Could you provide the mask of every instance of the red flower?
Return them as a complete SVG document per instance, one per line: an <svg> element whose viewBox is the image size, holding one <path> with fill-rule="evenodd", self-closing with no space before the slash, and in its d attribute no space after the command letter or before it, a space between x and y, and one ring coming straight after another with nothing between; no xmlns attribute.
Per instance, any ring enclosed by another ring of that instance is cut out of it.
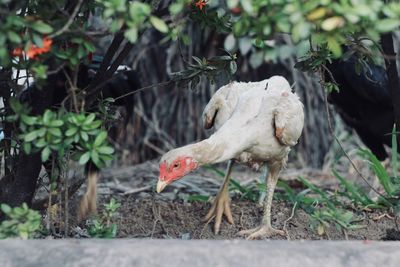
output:
<svg viewBox="0 0 400 267"><path fill-rule="evenodd" d="M51 50L52 42L53 42L52 39L45 37L43 40L43 46L41 47L40 48L34 45L31 46L26 53L28 58L36 58L38 55L46 53L50 51Z"/></svg>
<svg viewBox="0 0 400 267"><path fill-rule="evenodd" d="M195 4L195 5L198 9L203 10L203 9L206 5L206 1L204 0L198 0Z"/></svg>
<svg viewBox="0 0 400 267"><path fill-rule="evenodd" d="M27 57L31 59L37 58L38 55L46 53L50 51L51 50L52 42L53 42L52 39L45 37L44 37L42 43L43 41L42 47L38 47L35 45L31 45L26 52ZM14 56L22 56L24 51L22 51L24 50L20 47L13 49L12 54Z"/></svg>
<svg viewBox="0 0 400 267"><path fill-rule="evenodd" d="M232 7L231 12L234 14L240 14L241 12L241 8L238 6L233 8Z"/></svg>

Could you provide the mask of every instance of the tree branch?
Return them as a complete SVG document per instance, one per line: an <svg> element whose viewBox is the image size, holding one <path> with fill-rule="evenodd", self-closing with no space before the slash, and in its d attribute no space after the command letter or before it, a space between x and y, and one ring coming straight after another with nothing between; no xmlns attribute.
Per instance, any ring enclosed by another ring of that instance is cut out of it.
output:
<svg viewBox="0 0 400 267"><path fill-rule="evenodd" d="M70 17L65 25L60 29L54 33L50 35L49 36L50 39L54 39L53 38L58 36L62 34L69 29L69 28L73 22L75 18L78 13L83 2L83 0L79 0L79 1L75 7L75 8L70 16Z"/></svg>

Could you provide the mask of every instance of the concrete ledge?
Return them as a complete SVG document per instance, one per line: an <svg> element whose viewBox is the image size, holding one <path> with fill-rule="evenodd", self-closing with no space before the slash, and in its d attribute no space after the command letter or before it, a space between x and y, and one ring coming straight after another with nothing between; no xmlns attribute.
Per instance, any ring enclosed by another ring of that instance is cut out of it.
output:
<svg viewBox="0 0 400 267"><path fill-rule="evenodd" d="M172 266L181 267L231 266L258 266L279 267L283 266L338 267L342 266L357 267L400 267L400 242L326 241L248 241L240 240L222 241L200 240L139 240L118 239L108 240L85 239L76 240L70 239L68 240L6 240L0 241L0 267L7 267L35 266L44 267L79 266L85 267L98 266L116 267L125 266Z"/></svg>

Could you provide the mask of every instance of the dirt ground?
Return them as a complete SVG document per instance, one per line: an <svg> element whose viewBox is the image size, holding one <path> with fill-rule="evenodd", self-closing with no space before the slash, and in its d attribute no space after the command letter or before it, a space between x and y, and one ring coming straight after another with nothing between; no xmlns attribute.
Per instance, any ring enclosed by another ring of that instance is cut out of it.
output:
<svg viewBox="0 0 400 267"><path fill-rule="evenodd" d="M212 230L213 224L211 223L207 225L202 222L202 218L208 211L210 204L202 202L185 203L177 201L167 202L149 199L137 199L130 197L123 200L122 213L118 222L119 228L119 237L138 238L167 238L190 239L232 239L237 238L236 233L241 230L256 227L262 219L262 207L248 201L236 200L232 200L232 210L235 224L231 225L224 221L219 234L215 235ZM385 217L378 220L373 220L380 215L375 213L365 214L365 218L360 224L367 226L363 229L347 231L347 235L342 231L337 230L335 227L330 227L325 235L319 236L316 231L310 228L310 224L309 215L299 209L294 215L292 219L288 220L291 216L292 206L284 202L274 202L272 213L272 224L279 229L285 229L287 236L274 236L270 239L280 239L297 240L306 239L310 240L328 239L337 240L344 239L375 240L396 239L396 225L393 219Z"/></svg>
<svg viewBox="0 0 400 267"><path fill-rule="evenodd" d="M222 179L209 170L200 170L190 175L181 181L170 186L161 194L156 194L154 189L157 178L157 162L147 162L143 164L124 168L111 168L103 171L101 181L99 185L99 207L113 197L122 203L117 220L118 228L118 238L160 238L167 239L171 238L184 239L231 239L240 238L235 234L240 230L252 228L258 225L262 217L262 208L259 204L246 200L242 200L234 193L231 206L235 224L230 225L224 219L218 236L213 233L213 222L207 225L202 220L212 203L201 201L187 201L187 196L195 194L215 196ZM315 229L310 228L310 216L302 210L298 208L292 217L293 204L285 201L274 200L272 210L272 223L275 228L286 230L287 236L274 236L270 239L278 239L299 240L303 239L314 240L324 239L339 240L351 239L360 240L400 240L400 233L397 223L397 219L378 211L355 214L361 220L357 224L365 226L361 229L344 231L338 229L334 226L330 226L323 235L318 235ZM295 185L294 179L300 175L325 188L334 189L337 185L336 181L332 176L318 171L302 169L300 174L298 170L288 169L281 175L282 179ZM256 173L239 167L233 174L234 178L243 184L247 184L261 177L261 173Z"/></svg>

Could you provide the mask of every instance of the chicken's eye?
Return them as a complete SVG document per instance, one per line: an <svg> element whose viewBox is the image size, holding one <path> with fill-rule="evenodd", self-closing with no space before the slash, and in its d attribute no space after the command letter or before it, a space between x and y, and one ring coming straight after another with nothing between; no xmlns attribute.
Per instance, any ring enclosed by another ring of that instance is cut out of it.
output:
<svg viewBox="0 0 400 267"><path fill-rule="evenodd" d="M174 164L173 167L174 168L179 168L180 166L180 162L178 162Z"/></svg>

